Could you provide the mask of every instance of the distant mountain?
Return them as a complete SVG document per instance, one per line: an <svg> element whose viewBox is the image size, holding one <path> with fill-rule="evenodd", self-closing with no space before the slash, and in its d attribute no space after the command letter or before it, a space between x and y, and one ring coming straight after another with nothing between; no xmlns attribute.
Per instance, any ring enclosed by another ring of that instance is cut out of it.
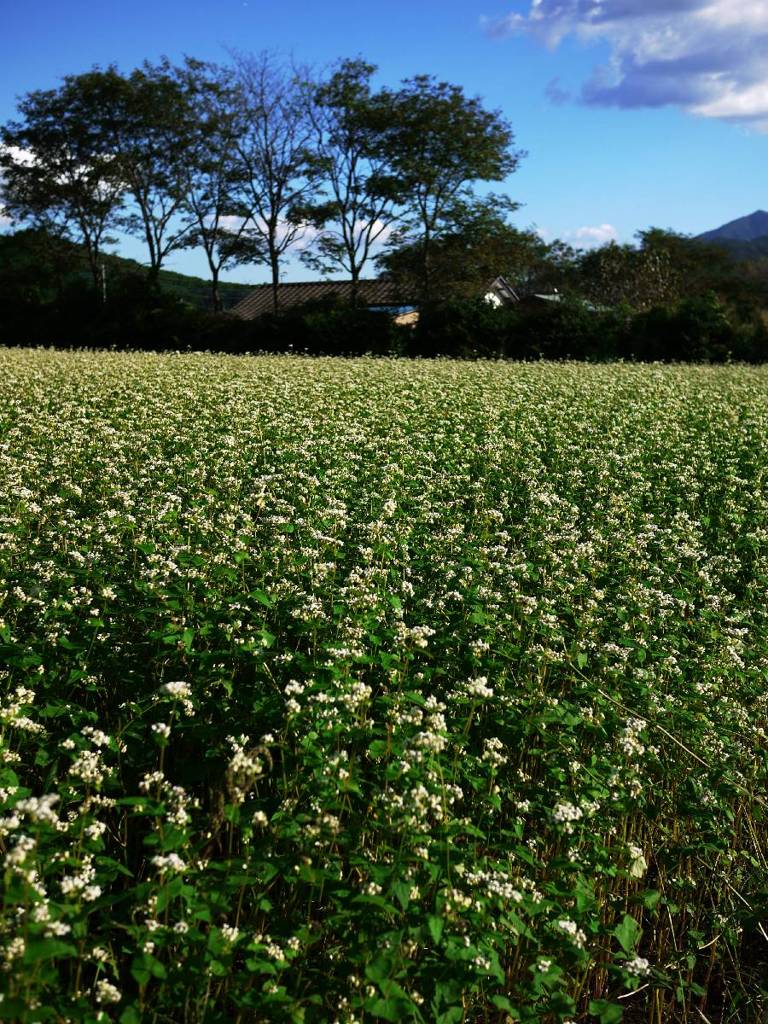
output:
<svg viewBox="0 0 768 1024"><path fill-rule="evenodd" d="M741 262L748 262L765 261L768 257L768 234L750 241L743 241L726 238L712 239L709 244L725 251L734 259Z"/></svg>
<svg viewBox="0 0 768 1024"><path fill-rule="evenodd" d="M768 236L768 212L760 210L748 216L730 222L720 227L697 236L698 240L705 242L715 242L730 241L746 243L750 243Z"/></svg>

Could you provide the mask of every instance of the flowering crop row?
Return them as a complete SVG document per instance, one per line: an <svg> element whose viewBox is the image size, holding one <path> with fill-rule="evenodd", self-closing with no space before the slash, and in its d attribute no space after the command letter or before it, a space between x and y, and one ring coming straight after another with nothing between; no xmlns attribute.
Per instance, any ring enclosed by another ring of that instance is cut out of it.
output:
<svg viewBox="0 0 768 1024"><path fill-rule="evenodd" d="M768 372L763 369L324 360L0 350L0 853L4 875L0 921L0 1020L195 1024L227 1022L414 1022L418 1023L762 1021L768 945L765 811L767 795Z"/></svg>

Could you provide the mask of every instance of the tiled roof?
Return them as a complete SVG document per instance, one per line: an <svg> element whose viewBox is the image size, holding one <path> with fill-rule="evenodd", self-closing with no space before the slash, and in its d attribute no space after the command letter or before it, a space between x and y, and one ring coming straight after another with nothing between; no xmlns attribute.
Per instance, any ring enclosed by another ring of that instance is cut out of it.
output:
<svg viewBox="0 0 768 1024"><path fill-rule="evenodd" d="M345 303L351 302L352 281L313 281L311 282L281 283L278 287L278 301L280 310L291 309L309 302L332 299ZM382 279L363 279L358 282L358 305L365 307L398 307L406 304L393 282ZM228 312L245 320L255 319L273 310L272 286L267 284L257 286Z"/></svg>

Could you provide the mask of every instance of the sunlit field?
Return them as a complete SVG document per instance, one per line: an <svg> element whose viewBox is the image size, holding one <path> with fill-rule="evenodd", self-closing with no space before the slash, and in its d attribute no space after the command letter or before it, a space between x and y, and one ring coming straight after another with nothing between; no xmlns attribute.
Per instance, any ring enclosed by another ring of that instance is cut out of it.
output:
<svg viewBox="0 0 768 1024"><path fill-rule="evenodd" d="M565 1022L756 1022L764 1019L768 963L768 681L768 369L427 362L0 350L0 856L5 864L0 942L0 1020L142 1024Z"/></svg>

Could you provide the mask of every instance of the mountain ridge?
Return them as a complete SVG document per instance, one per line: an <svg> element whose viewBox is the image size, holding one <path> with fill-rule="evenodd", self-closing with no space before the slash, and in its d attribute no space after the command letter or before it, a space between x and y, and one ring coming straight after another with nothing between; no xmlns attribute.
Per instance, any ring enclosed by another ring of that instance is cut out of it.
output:
<svg viewBox="0 0 768 1024"><path fill-rule="evenodd" d="M768 236L768 212L761 210L756 210L752 214L736 219L725 224L696 236L697 240L707 242L731 241L735 242L750 243Z"/></svg>

